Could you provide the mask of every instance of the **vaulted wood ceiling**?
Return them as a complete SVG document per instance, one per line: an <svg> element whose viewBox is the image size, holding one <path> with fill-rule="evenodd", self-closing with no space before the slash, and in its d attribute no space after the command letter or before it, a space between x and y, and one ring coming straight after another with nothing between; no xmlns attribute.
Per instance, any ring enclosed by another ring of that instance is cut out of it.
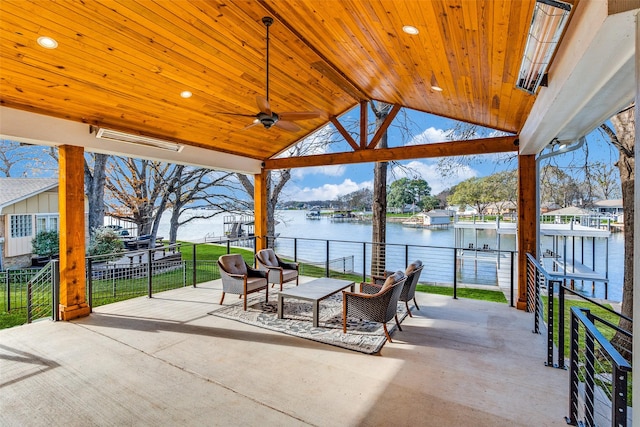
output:
<svg viewBox="0 0 640 427"><path fill-rule="evenodd" d="M84 1L3 0L0 5L0 102L4 106L264 160L270 158L328 122L331 116L339 116L366 100L377 100L514 133L522 129L535 97L514 87L535 0L360 0L134 1L130 0ZM295 122L303 128L297 132L255 126L245 129L258 111L256 96L265 96L265 28L261 19L272 15L270 61L270 101L273 112L322 110L323 117ZM43 49L35 42L39 36L51 36L60 44L56 50ZM416 26L420 34L411 36L402 31L404 25ZM194 94L187 100L179 96L186 89ZM443 92L431 90L433 77Z"/></svg>

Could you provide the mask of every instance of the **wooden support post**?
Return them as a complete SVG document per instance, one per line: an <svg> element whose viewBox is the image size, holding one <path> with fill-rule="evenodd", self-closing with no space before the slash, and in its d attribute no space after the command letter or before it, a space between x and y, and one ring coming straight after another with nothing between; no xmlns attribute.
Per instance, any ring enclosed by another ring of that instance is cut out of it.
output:
<svg viewBox="0 0 640 427"><path fill-rule="evenodd" d="M267 182L267 175L269 172L263 169L261 173L254 175L254 224L256 240L256 251L267 248L267 199L268 195Z"/></svg>
<svg viewBox="0 0 640 427"><path fill-rule="evenodd" d="M59 307L61 320L69 320L90 315L90 308L86 300L85 257L85 223L84 166L83 147L65 145L59 147L59 203L60 225L60 294Z"/></svg>
<svg viewBox="0 0 640 427"><path fill-rule="evenodd" d="M535 155L520 155L518 165L518 223L517 228L518 272L518 296L516 307L521 310L525 310L527 305L527 297L526 293L527 281L527 259L526 254L530 253L535 256L537 255L536 199L538 196L536 192L536 164Z"/></svg>

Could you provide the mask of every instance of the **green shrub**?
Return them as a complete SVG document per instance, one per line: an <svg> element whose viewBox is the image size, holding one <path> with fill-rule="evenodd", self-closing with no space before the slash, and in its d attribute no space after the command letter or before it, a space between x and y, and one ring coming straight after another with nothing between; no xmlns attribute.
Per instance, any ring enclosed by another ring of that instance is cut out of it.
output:
<svg viewBox="0 0 640 427"><path fill-rule="evenodd" d="M104 227L96 228L91 237L88 252L88 256L94 256L105 255L95 259L98 261L108 261L118 259L120 258L122 252L124 252L124 245L122 241L112 229Z"/></svg>
<svg viewBox="0 0 640 427"><path fill-rule="evenodd" d="M50 259L59 252L59 235L58 231L53 230L51 231L42 231L37 233L35 237L32 241L32 252L37 255L42 256L48 257Z"/></svg>

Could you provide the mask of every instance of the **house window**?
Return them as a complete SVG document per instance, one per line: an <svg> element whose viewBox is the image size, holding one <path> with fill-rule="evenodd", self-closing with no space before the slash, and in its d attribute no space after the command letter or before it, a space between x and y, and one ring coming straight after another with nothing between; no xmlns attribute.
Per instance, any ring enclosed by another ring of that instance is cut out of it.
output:
<svg viewBox="0 0 640 427"><path fill-rule="evenodd" d="M12 215L10 218L10 233L12 238L27 237L32 236L32 215Z"/></svg>
<svg viewBox="0 0 640 427"><path fill-rule="evenodd" d="M58 231L59 228L58 223L58 215L54 214L49 215L36 215L36 233L43 231Z"/></svg>

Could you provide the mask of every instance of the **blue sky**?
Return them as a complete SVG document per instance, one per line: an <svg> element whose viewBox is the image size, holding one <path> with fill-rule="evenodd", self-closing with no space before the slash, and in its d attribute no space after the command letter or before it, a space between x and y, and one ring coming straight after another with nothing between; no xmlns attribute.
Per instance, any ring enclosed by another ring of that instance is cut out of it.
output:
<svg viewBox="0 0 640 427"><path fill-rule="evenodd" d="M292 178L283 193L283 200L307 201L312 200L332 200L339 196L364 188L373 188L373 163L366 164L340 165L296 169L292 171ZM391 167L388 177L389 182L406 176L410 178L416 177L426 180L431 187L434 195L468 178L486 176L499 171L517 168L516 161L505 161L506 156L502 154L489 154L460 160L457 166L444 175L438 168L438 159L422 159L400 162L403 166L408 166L411 170L407 171L397 167ZM408 144L441 142L447 140L447 136L455 126L455 121L421 113L411 111L407 113L412 123L412 131L410 136L393 127L389 128L389 147ZM617 159L617 152L596 130L587 137L590 160L598 160L612 165ZM584 150L578 150L573 153L568 153L555 159L560 166L579 165L584 160ZM484 128L484 135L490 135L496 132ZM344 146L330 151L346 151Z"/></svg>
<svg viewBox="0 0 640 427"><path fill-rule="evenodd" d="M365 164L337 165L319 167L293 169L292 178L283 191L281 201L294 200L299 201L322 200L334 200L339 196L347 194L363 188L373 188L373 163ZM438 159L422 159L400 162L407 169L391 165L388 177L388 182L404 177L424 179L428 182L434 195L468 178L486 176L501 170L517 168L517 163L513 161L504 163L504 155L490 154L462 160L444 175L438 168ZM455 126L455 121L409 110L400 112L394 123L405 123L403 129L393 124L389 129L389 147L411 144L441 142L447 140L447 136ZM617 152L596 129L587 138L590 161L598 160L612 165L618 158ZM39 164L30 161L20 167L21 171L13 170L11 175L19 176L23 173L29 177L56 176L55 165ZM554 159L560 166L579 165L583 162L585 150L578 150ZM343 117L340 122L346 127L348 122L356 123L360 113L356 109ZM351 149L345 142L338 142L330 146L330 151L346 151ZM483 129L483 136L491 135L494 131ZM47 150L47 147L32 147L37 150ZM48 158L42 154L41 159Z"/></svg>

